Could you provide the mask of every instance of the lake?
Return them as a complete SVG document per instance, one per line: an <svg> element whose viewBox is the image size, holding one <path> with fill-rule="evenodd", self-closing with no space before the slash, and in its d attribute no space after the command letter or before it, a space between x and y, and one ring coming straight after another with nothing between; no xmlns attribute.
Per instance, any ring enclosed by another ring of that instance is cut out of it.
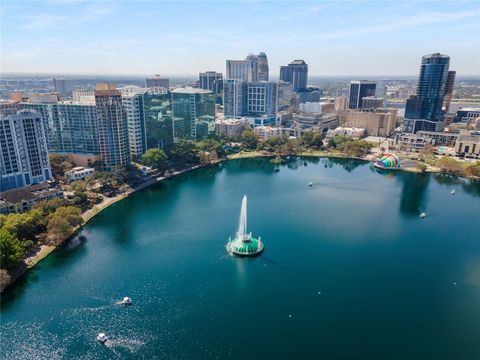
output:
<svg viewBox="0 0 480 360"><path fill-rule="evenodd" d="M261 158L231 161L186 173L143 190L112 206L94 218L70 241L41 263L2 296L0 357L7 359L100 359L119 358L162 359L480 359L480 184L444 175L378 172L365 162L344 159L294 158L279 166ZM228 255L224 245L236 231L243 194L248 195L248 230L262 238L266 248L259 257L239 258ZM105 346L94 340L99 332L104 332L111 338ZM133 305L128 307L115 304L125 296L132 297ZM420 212L427 212L427 218L419 218Z"/></svg>

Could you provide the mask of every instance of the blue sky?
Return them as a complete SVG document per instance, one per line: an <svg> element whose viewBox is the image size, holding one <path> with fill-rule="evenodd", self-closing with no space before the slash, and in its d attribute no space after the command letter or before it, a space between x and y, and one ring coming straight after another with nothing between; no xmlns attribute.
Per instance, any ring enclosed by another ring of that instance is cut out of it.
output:
<svg viewBox="0 0 480 360"><path fill-rule="evenodd" d="M2 0L0 9L1 23L1 48L0 63L2 72L33 72L93 74L143 74L158 73L168 75L191 74L207 70L225 71L225 59L242 59L250 52L267 52L271 74L277 75L279 66L297 58L305 59L311 75L417 75L421 56L433 52L444 53L451 56L451 67L460 75L480 75L480 1L325 1L313 2L261 1L215 2L195 1L77 1L73 0L37 1L14 1Z"/></svg>

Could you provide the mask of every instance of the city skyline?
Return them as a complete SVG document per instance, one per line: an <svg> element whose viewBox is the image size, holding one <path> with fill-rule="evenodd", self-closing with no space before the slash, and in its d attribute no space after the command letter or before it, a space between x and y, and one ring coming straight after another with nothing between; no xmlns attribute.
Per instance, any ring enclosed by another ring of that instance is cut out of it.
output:
<svg viewBox="0 0 480 360"><path fill-rule="evenodd" d="M480 40L479 2L409 2L400 4L393 2L238 2L226 4L219 2L108 2L74 1L63 3L57 1L16 3L12 1L3 1L1 11L2 24L1 59L2 73L41 73L139 75L159 73L163 75L189 75L209 70L225 73L225 59L242 59L250 53L265 52L268 56L271 78L278 78L280 66L290 63L294 59L303 59L309 66L309 76L345 76L357 74L376 76L414 76L418 74L419 58L426 54L437 52L449 54L452 60L451 66L459 76L480 75L480 53L477 46ZM232 26L232 18L238 26Z"/></svg>

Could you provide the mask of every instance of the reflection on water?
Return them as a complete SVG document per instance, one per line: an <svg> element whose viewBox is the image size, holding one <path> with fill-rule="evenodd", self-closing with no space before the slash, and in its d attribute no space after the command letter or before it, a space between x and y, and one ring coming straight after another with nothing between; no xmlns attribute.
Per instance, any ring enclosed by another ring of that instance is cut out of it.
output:
<svg viewBox="0 0 480 360"><path fill-rule="evenodd" d="M425 211L424 207L425 205L425 193L429 185L430 177L428 174L418 174L406 172L398 172L396 177L402 184L402 188L400 202L400 213L406 216L419 216L420 213Z"/></svg>

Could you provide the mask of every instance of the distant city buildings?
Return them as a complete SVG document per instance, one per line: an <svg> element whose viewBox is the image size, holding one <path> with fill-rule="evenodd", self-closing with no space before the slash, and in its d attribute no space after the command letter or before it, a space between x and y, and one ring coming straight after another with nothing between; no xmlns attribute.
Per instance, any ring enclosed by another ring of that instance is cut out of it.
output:
<svg viewBox="0 0 480 360"><path fill-rule="evenodd" d="M434 131L443 131L444 125L442 107L445 95L449 69L450 57L438 53L428 55L422 57L419 77L415 96L408 99L405 108L405 116L403 132L414 133L421 130Z"/></svg>
<svg viewBox="0 0 480 360"><path fill-rule="evenodd" d="M362 107L362 98L367 97L375 96L376 88L376 83L372 81L364 80L355 80L350 83L349 99L349 103L348 108L351 109L358 109Z"/></svg>
<svg viewBox="0 0 480 360"><path fill-rule="evenodd" d="M57 92L64 96L71 97L74 88L74 84L73 80L61 78L54 78L53 80L55 92Z"/></svg>
<svg viewBox="0 0 480 360"><path fill-rule="evenodd" d="M214 71L206 71L208 72L200 73L199 76L199 80L198 87L202 89L209 90L215 93L216 93L215 82L216 80L220 81L224 79L222 73L218 73Z"/></svg>
<svg viewBox="0 0 480 360"><path fill-rule="evenodd" d="M173 128L174 132L174 140L183 139L196 141L204 138L215 131L215 97L212 91L188 87L186 88L179 88L172 91Z"/></svg>
<svg viewBox="0 0 480 360"><path fill-rule="evenodd" d="M44 125L41 114L32 110L20 110L17 114L5 115L0 115L0 146L1 150L0 163L0 191L4 191L23 187L34 184L39 184L51 179L52 175L48 157L47 143L45 134Z"/></svg>
<svg viewBox="0 0 480 360"><path fill-rule="evenodd" d="M248 55L245 60L226 60L226 79L239 79L243 80L247 82L268 81L269 79L269 69L267 55L263 52L259 53L261 54L256 55L252 54Z"/></svg>
<svg viewBox="0 0 480 360"><path fill-rule="evenodd" d="M128 131L126 115L122 103L122 97L120 91L117 90L115 85L111 84L97 84L95 92L95 99L98 129L98 135L101 159L105 170L110 171L117 167L130 164L130 155L128 137Z"/></svg>
<svg viewBox="0 0 480 360"><path fill-rule="evenodd" d="M158 74L154 74L156 75L152 78L147 78L145 79L145 83L147 88L157 87L162 88L169 89L170 84L169 82L169 78L163 78Z"/></svg>
<svg viewBox="0 0 480 360"><path fill-rule="evenodd" d="M308 65L302 60L295 60L286 66L280 66L280 80L288 82L292 84L294 92L298 92L307 90L308 76Z"/></svg>

